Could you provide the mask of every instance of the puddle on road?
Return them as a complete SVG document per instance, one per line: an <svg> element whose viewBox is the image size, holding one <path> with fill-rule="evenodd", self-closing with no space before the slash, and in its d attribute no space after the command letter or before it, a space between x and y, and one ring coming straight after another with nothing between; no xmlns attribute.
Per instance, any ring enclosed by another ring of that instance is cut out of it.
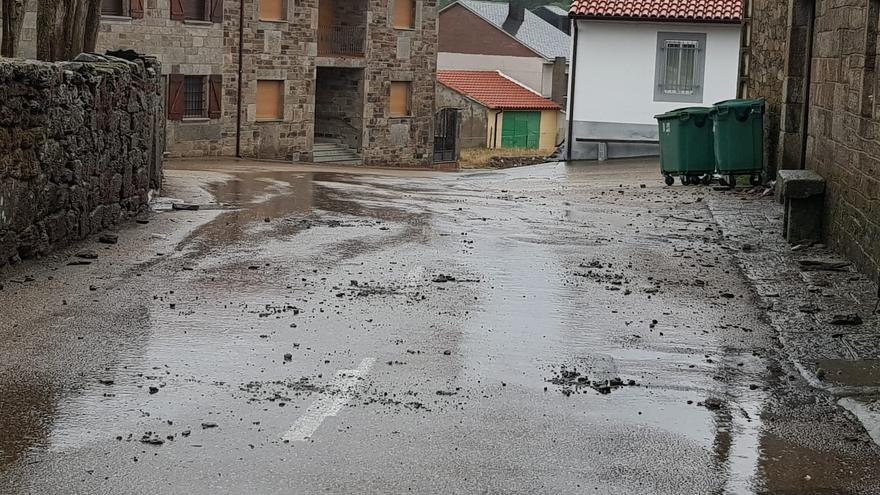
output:
<svg viewBox="0 0 880 495"><path fill-rule="evenodd" d="M816 362L817 368L823 370L824 374L822 380L828 384L859 387L880 387L880 360L855 360L829 359L827 360L821 360Z"/></svg>

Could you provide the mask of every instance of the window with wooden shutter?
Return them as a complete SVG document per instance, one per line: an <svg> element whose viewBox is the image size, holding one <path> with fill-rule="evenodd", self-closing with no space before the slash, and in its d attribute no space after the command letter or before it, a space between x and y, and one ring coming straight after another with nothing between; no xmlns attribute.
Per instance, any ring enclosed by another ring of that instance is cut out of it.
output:
<svg viewBox="0 0 880 495"><path fill-rule="evenodd" d="M124 8L123 0L101 0L101 14L107 16L123 16L126 14Z"/></svg>
<svg viewBox="0 0 880 495"><path fill-rule="evenodd" d="M221 117L222 113L222 75L212 75L209 77L208 92L208 117L211 119L216 119Z"/></svg>
<svg viewBox="0 0 880 495"><path fill-rule="evenodd" d="M413 29L415 26L415 0L393 0L393 20L392 24L394 28L403 29Z"/></svg>
<svg viewBox="0 0 880 495"><path fill-rule="evenodd" d="M261 20L282 20L286 19L285 11L286 4L286 0L260 0L260 14L259 16Z"/></svg>
<svg viewBox="0 0 880 495"><path fill-rule="evenodd" d="M144 0L130 0L129 16L134 19L139 19L144 17Z"/></svg>
<svg viewBox="0 0 880 495"><path fill-rule="evenodd" d="M257 120L283 120L283 92L284 82L279 80L257 80L257 87L256 116Z"/></svg>
<svg viewBox="0 0 880 495"><path fill-rule="evenodd" d="M182 120L184 112L184 75L180 74L171 74L168 76L167 93L167 112L169 120Z"/></svg>
<svg viewBox="0 0 880 495"><path fill-rule="evenodd" d="M391 82L389 105L389 115L392 117L402 117L409 116L411 112L411 95L411 83L407 82Z"/></svg>

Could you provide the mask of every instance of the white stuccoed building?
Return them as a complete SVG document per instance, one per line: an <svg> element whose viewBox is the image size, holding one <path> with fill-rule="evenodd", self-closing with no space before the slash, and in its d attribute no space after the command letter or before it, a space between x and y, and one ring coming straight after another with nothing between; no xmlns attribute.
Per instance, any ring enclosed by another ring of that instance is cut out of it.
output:
<svg viewBox="0 0 880 495"><path fill-rule="evenodd" d="M653 116L675 109L694 106L710 106L716 102L736 98L741 44L742 0L574 0L569 14L572 20L572 57L569 86L566 159L598 159L656 155L659 151L657 123Z"/></svg>

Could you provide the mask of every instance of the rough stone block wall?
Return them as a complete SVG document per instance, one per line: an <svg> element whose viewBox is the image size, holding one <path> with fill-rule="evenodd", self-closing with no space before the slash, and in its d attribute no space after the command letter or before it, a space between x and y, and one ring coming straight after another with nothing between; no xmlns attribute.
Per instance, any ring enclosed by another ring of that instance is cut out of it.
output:
<svg viewBox="0 0 880 495"><path fill-rule="evenodd" d="M761 48L749 52L747 91L746 97L753 98L764 97L767 101L765 125L767 167L772 176L779 167L777 161L780 124L783 100L783 89L785 78L784 63L786 54L788 11L788 2L781 0L752 0L752 11L759 13L751 18L750 44Z"/></svg>
<svg viewBox="0 0 880 495"><path fill-rule="evenodd" d="M354 149L360 149L363 125L363 70L357 69L346 69L319 67L317 70L315 102L315 138L329 138L336 139Z"/></svg>
<svg viewBox="0 0 880 495"><path fill-rule="evenodd" d="M876 61L876 47L872 49L866 40L877 37L877 23L869 30L866 2L862 0L818 0L815 23L810 100L807 157L807 167L816 171L827 180L825 234L832 246L852 259L865 271L876 276L880 273L880 105L873 99L877 92L876 63L866 64L867 60Z"/></svg>
<svg viewBox="0 0 880 495"><path fill-rule="evenodd" d="M487 148L488 140L488 112L487 108L443 85L438 83L436 87L436 106L438 111L445 108L454 108L458 110L460 120L459 125L459 149L482 148Z"/></svg>
<svg viewBox="0 0 880 495"><path fill-rule="evenodd" d="M113 226L125 218L136 214L146 207L150 189L160 185L164 110L161 88L160 64L155 60L49 63L7 59L0 61L0 266L19 259L47 253L53 248Z"/></svg>
<svg viewBox="0 0 880 495"><path fill-rule="evenodd" d="M156 57L162 65L164 73L205 76L223 74L226 51L223 36L223 25L218 23L171 20L171 2L167 0L144 0L144 18L138 19L104 17L101 23L96 50L102 52L109 50L130 49ZM223 138L224 124L222 119L201 118L167 122L167 150L172 157L188 157L217 156L223 154Z"/></svg>
<svg viewBox="0 0 880 495"><path fill-rule="evenodd" d="M392 27L393 0L369 0L370 20L369 26L368 53L369 60L366 77L367 104L365 113L366 141L364 148L364 164L379 166L395 165L421 167L430 167L433 159L433 131L438 31L436 0L416 0L415 29L409 30L396 29ZM391 81L409 81L411 86L411 115L407 117L391 117L389 113L390 85Z"/></svg>
<svg viewBox="0 0 880 495"><path fill-rule="evenodd" d="M816 0L814 27L810 30L811 1L807 0L753 0L749 96L766 96L771 110L770 125L778 125L778 131L767 137L775 148L778 168L799 168L802 162L827 180L825 215L823 219L824 237L831 246L851 259L865 272L877 276L880 272L880 106L874 96L880 93L877 42L878 32L877 12L869 15L867 7L873 3L863 0ZM803 115L808 96L810 101L807 109L806 152L803 156ZM810 66L808 95L803 82ZM805 58L812 45L811 63L807 63Z"/></svg>

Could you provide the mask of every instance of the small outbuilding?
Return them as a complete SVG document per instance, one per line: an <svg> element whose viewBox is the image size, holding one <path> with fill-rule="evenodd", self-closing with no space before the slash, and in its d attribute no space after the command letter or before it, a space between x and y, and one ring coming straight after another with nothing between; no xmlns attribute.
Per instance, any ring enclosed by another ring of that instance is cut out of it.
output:
<svg viewBox="0 0 880 495"><path fill-rule="evenodd" d="M560 135L561 109L560 105L498 71L438 71L436 103L438 110L456 108L461 118L459 127L461 148L520 148L550 151L558 147Z"/></svg>

